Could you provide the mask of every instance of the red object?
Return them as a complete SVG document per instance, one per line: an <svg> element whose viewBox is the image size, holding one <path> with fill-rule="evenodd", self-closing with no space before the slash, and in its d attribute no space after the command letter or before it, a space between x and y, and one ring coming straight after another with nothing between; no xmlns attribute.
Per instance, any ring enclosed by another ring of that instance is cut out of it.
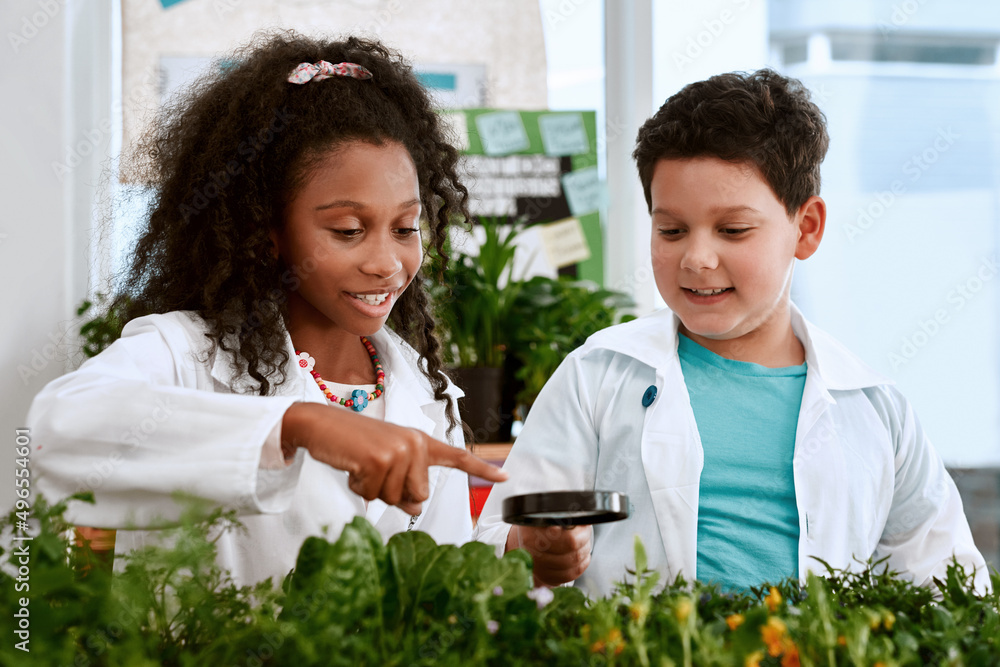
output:
<svg viewBox="0 0 1000 667"><path fill-rule="evenodd" d="M492 488L492 485L488 486L476 486L470 488L470 501L472 517L478 519Z"/></svg>

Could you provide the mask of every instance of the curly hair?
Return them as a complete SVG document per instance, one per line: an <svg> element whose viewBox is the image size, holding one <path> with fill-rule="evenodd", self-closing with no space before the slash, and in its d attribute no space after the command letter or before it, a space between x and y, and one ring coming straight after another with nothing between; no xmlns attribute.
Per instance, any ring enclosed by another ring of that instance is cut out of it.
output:
<svg viewBox="0 0 1000 667"><path fill-rule="evenodd" d="M312 165L332 149L349 141L398 142L407 149L415 164L430 246L444 257L448 226L468 219L468 193L455 172L459 154L445 139L444 130L426 92L403 57L378 42L352 37L339 41L323 41L288 32L258 34L163 110L157 122L139 142L132 171L134 179L152 184L155 195L149 218L120 291L126 318L178 310L194 310L206 321L213 345L232 353L255 383L254 392L268 396L284 379L287 291L298 287L296 272L272 257L269 233L282 227L285 207L306 179ZM437 400L445 401L451 431L458 423L442 361L422 276L417 275L395 305L387 323L421 355L421 372L428 378ZM301 62L357 62L373 74L371 81L337 76L316 85L291 85L286 77Z"/></svg>
<svg viewBox="0 0 1000 667"><path fill-rule="evenodd" d="M639 129L634 156L647 203L651 211L651 183L656 163L661 159L678 159L709 156L732 162L748 163L754 165L791 216L812 196L820 193L820 168L829 144L825 116L810 99L809 91L797 80L783 76L767 68L751 73L726 73L688 85L668 99Z"/></svg>

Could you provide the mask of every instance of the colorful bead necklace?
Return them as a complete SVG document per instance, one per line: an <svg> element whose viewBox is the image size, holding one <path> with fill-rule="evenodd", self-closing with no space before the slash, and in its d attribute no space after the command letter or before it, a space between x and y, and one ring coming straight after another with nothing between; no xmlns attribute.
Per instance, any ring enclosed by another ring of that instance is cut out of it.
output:
<svg viewBox="0 0 1000 667"><path fill-rule="evenodd" d="M315 360L307 353L296 350L298 365L310 373L330 402L350 408L357 412L364 410L368 403L382 395L384 391L384 379L385 375L379 358L373 345L364 335L359 338L365 346L372 361L376 374L376 382L375 391L370 393L360 389L353 390L349 399L341 398L334 395L327 387L320 375L314 369Z"/></svg>

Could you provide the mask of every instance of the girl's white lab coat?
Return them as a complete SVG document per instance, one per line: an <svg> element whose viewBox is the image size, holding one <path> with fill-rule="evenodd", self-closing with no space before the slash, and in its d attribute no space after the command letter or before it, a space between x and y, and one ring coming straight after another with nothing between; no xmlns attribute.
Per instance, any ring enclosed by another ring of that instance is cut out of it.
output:
<svg viewBox="0 0 1000 667"><path fill-rule="evenodd" d="M495 545L501 554L509 528L501 519L502 500L512 495L549 490L592 489L622 491L630 497L630 519L595 526L591 565L576 584L592 595L607 595L634 564L634 537L641 537L652 568L661 572L661 581L696 578L699 485L704 453L677 354L677 319L666 310L597 333L564 361L535 402L506 463L510 480L493 488L479 521L476 538ZM836 568L857 570L866 559L888 557L887 567L922 585L943 576L953 555L970 571L977 567L976 587L988 591L989 582L984 559L975 547L957 489L923 431L906 399L884 378L874 373L830 336L807 323L793 305L792 328L806 349L807 375L798 419L793 465L800 534L798 565L802 580L808 571L826 572L819 558ZM649 408L642 407L642 396L651 385L659 392ZM746 498L745 503L765 506L761 499Z"/></svg>
<svg viewBox="0 0 1000 667"><path fill-rule="evenodd" d="M75 524L108 528L150 527L180 516L172 494L178 489L240 511L247 532L229 532L218 541L220 564L230 570L237 584L253 583L271 577L277 582L293 567L301 543L311 534L336 538L346 523L356 516L366 516L385 538L408 528L410 516L380 501L366 503L347 486L347 473L316 462L301 448L291 466L271 469L261 466L263 446L293 402L328 402L315 382L294 365L295 356L290 338L285 340L290 361L285 370L287 380L269 397L240 394L248 376L233 377L232 358L225 352L210 353L204 321L192 313L174 312L139 318L127 324L120 340L76 370L48 384L33 401L28 420L36 450L32 456L36 488L52 501L84 489L93 489L97 504L71 503L67 518ZM435 400L428 381L416 370L417 353L384 328L372 337L386 373L385 421L418 429L447 442L445 407ZM466 473L434 466L429 470L430 496L413 528L429 533L439 544L467 542L472 530ZM116 552L123 553L152 538L153 532L118 530ZM464 448L461 428L455 428L449 444ZM450 387L452 397L461 396L460 389Z"/></svg>

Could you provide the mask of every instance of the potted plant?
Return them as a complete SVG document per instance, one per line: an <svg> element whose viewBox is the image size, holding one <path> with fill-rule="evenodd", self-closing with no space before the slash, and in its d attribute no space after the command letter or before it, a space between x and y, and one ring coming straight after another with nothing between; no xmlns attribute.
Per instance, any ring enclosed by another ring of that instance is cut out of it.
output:
<svg viewBox="0 0 1000 667"><path fill-rule="evenodd" d="M466 392L461 411L475 442L507 441L515 412L524 413L565 356L598 330L633 317L623 313L634 304L625 294L602 288L594 283L565 277L555 278L537 276L525 281L513 274L515 242L523 227L503 220L484 219L485 239L477 256L457 251L444 269L444 284L430 286L444 343L444 355L454 381Z"/></svg>
<svg viewBox="0 0 1000 667"><path fill-rule="evenodd" d="M583 344L590 335L608 326L633 319L626 311L634 306L634 302L624 293L603 288L592 282L565 277L555 279L537 275L522 285L508 321L508 339L518 366L515 376L519 382L516 395L519 412L526 413L548 379L569 353Z"/></svg>
<svg viewBox="0 0 1000 667"><path fill-rule="evenodd" d="M496 219L483 219L485 238L476 256L456 251L443 269L444 279L442 284L429 286L444 344L444 360L450 367L450 376L467 395L461 402L462 414L475 442L497 441L505 429L509 431L511 416L501 410L504 359L508 348L506 324L523 283L513 275L513 261L516 249L515 240L521 229L519 225Z"/></svg>

